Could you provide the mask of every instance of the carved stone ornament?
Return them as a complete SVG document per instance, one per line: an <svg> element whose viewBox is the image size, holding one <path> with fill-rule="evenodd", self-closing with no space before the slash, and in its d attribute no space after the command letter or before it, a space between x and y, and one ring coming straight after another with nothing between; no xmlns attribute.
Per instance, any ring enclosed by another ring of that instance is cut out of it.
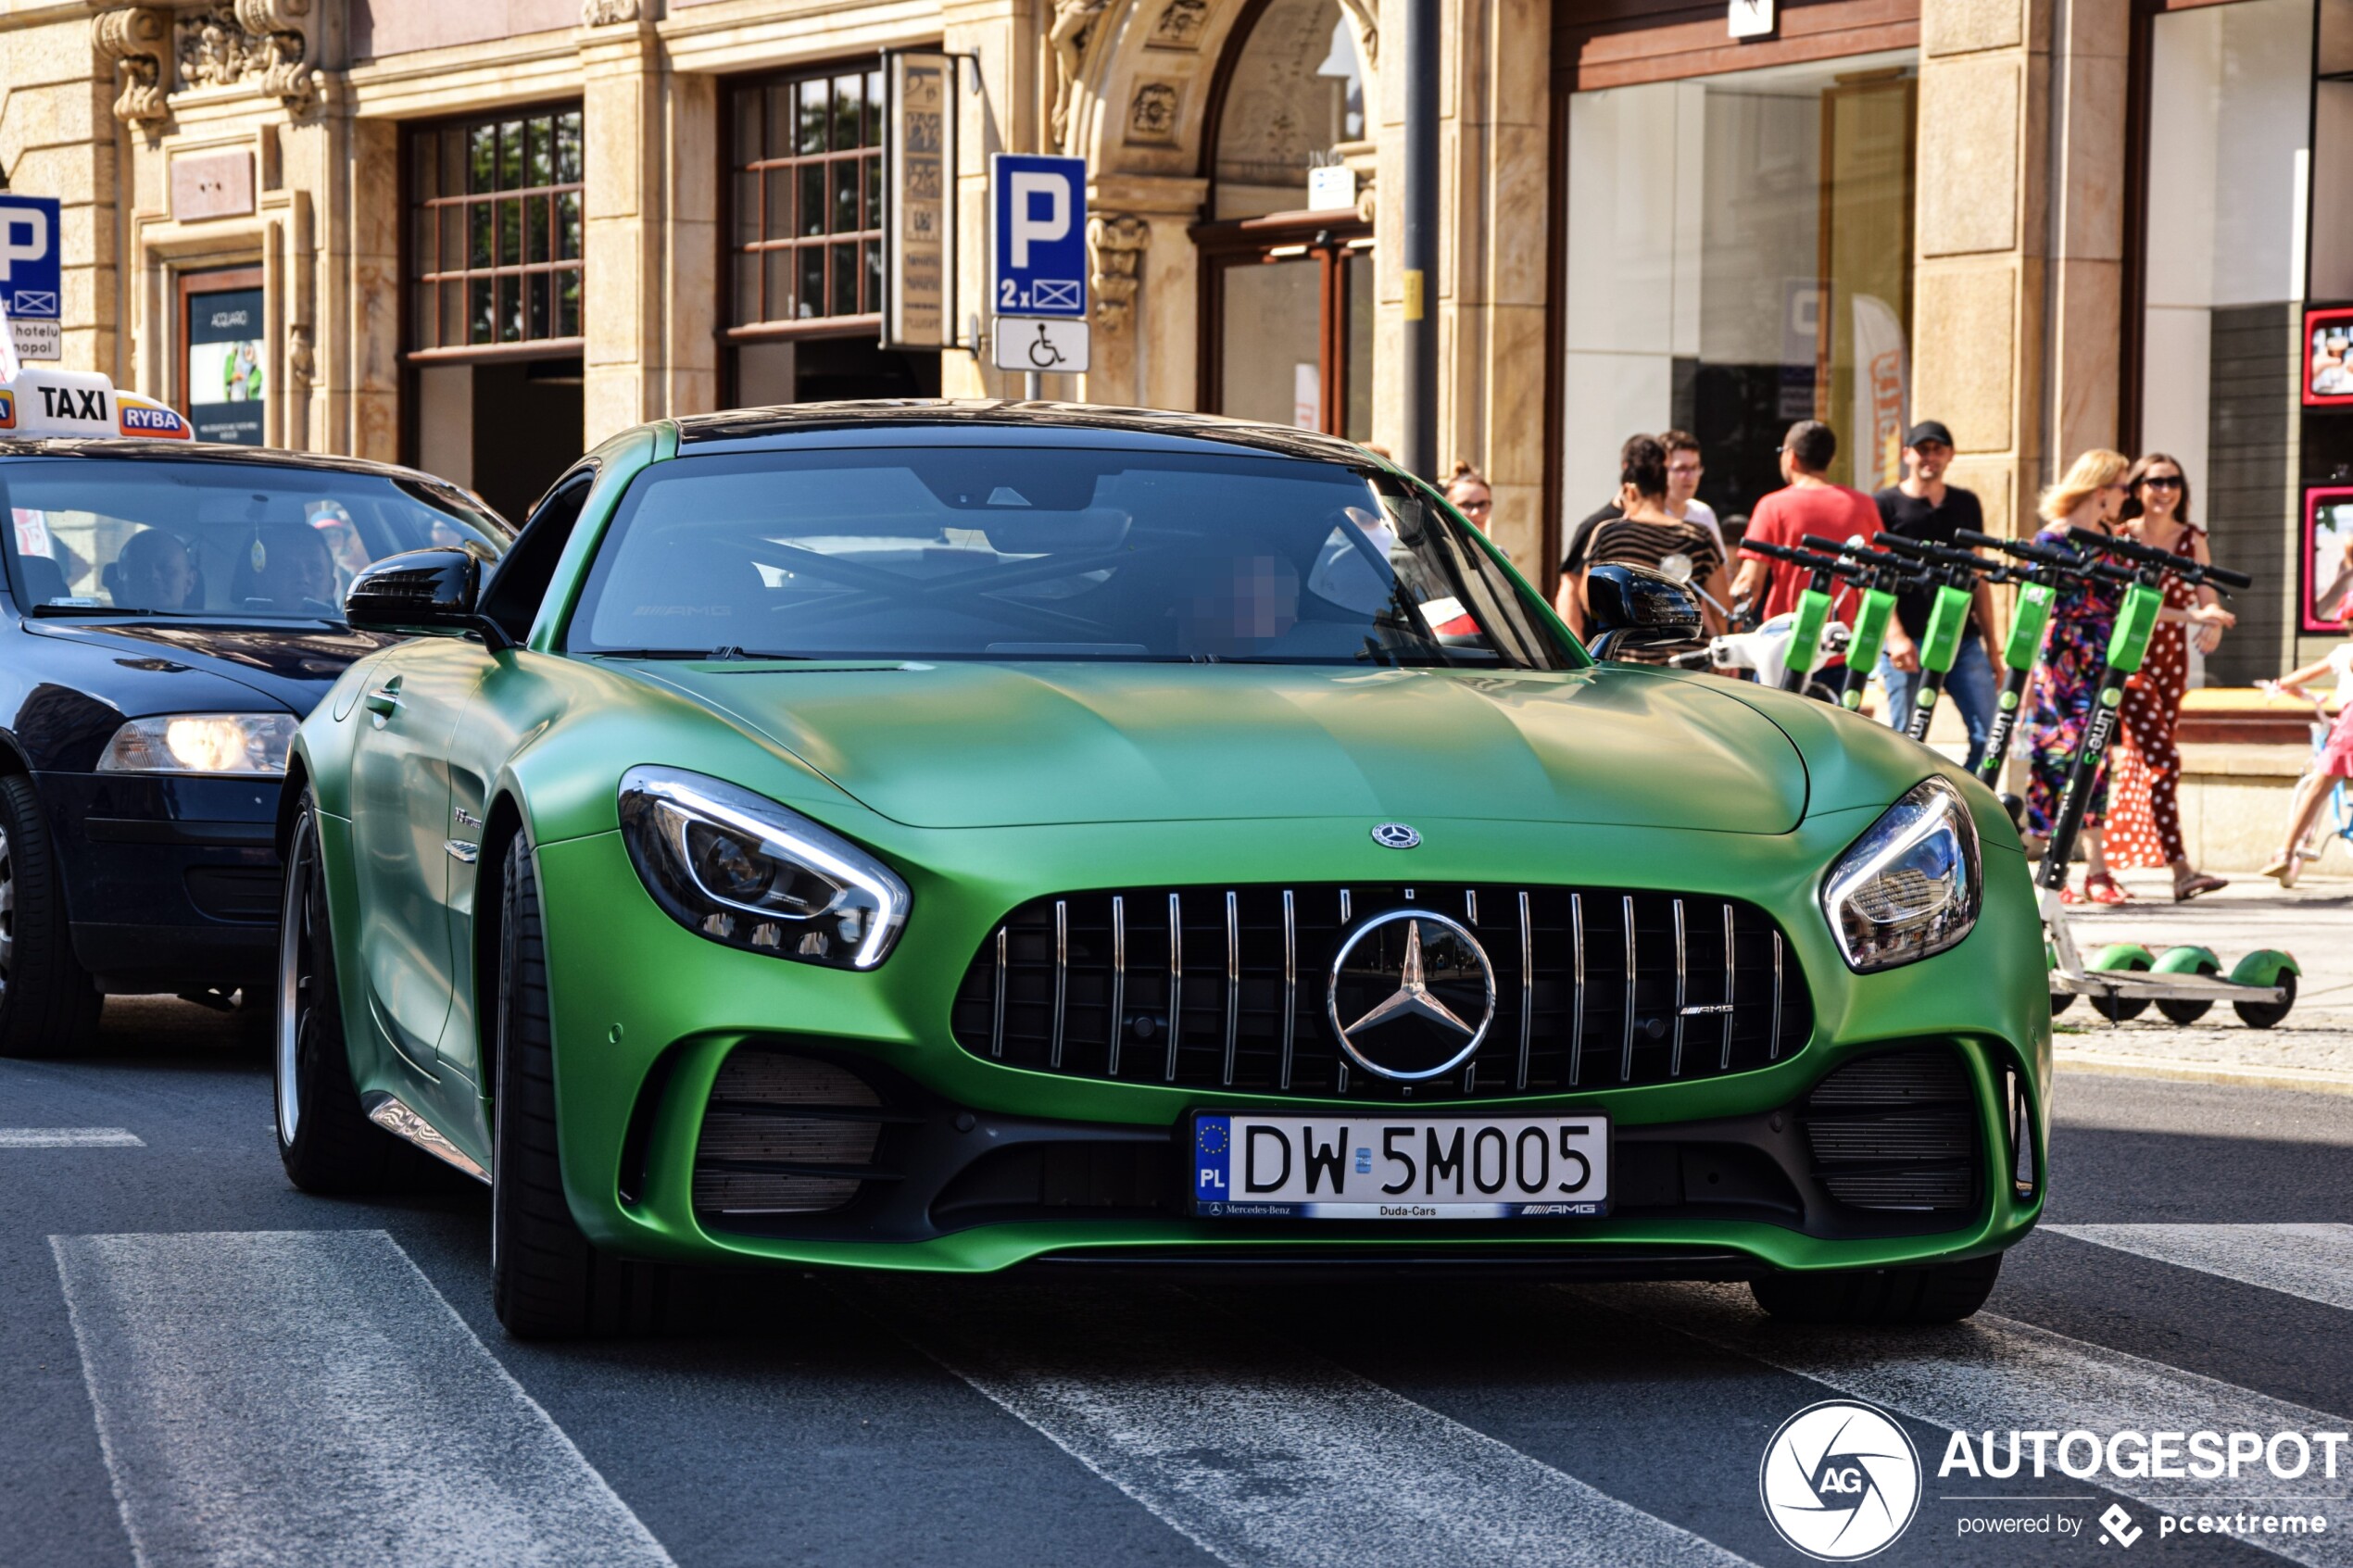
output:
<svg viewBox="0 0 2353 1568"><path fill-rule="evenodd" d="M317 97L319 88L316 69L317 25L312 0L235 0L235 16L254 45L250 55L260 66L262 91L298 110L308 107Z"/></svg>
<svg viewBox="0 0 2353 1568"><path fill-rule="evenodd" d="M250 84L299 112L316 101L319 88L315 68L317 41L313 0L219 0L202 9L180 14L174 23L179 78L182 88L233 87Z"/></svg>
<svg viewBox="0 0 2353 1568"><path fill-rule="evenodd" d="M1057 0L1048 40L1053 53L1056 77L1055 94L1050 117L1052 139L1056 146L1066 145L1071 115L1085 52L1092 38L1095 23L1109 0Z"/></svg>
<svg viewBox="0 0 2353 1568"><path fill-rule="evenodd" d="M1128 116L1127 140L1137 143L1171 144L1176 141L1178 119L1178 90L1169 83L1147 82L1139 87L1131 103Z"/></svg>
<svg viewBox="0 0 2353 1568"><path fill-rule="evenodd" d="M1148 41L1149 47L1197 49L1204 31L1210 8L1207 0L1168 0L1155 20Z"/></svg>
<svg viewBox="0 0 2353 1568"><path fill-rule="evenodd" d="M1107 334L1123 332L1130 320L1140 281L1140 263L1151 241L1151 226L1145 219L1129 214L1098 213L1088 218L1088 239L1092 257L1091 282L1095 316Z"/></svg>
<svg viewBox="0 0 2353 1568"><path fill-rule="evenodd" d="M312 327L307 323L296 322L289 325L288 382L291 389L298 392L308 390L312 384L316 368Z"/></svg>
<svg viewBox="0 0 2353 1568"><path fill-rule="evenodd" d="M593 28L636 21L640 13L639 0L583 0L580 23L585 27Z"/></svg>
<svg viewBox="0 0 2353 1568"><path fill-rule="evenodd" d="M101 62L113 60L120 91L112 109L117 118L128 124L157 124L165 118L171 61L171 21L169 10L150 6L122 6L101 11L93 18L92 36L94 51Z"/></svg>

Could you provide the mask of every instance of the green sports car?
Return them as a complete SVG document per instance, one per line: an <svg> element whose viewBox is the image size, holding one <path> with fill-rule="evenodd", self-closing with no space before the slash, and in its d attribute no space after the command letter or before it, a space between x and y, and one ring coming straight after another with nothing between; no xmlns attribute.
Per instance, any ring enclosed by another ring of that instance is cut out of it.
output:
<svg viewBox="0 0 2353 1568"><path fill-rule="evenodd" d="M416 1178L427 1153L490 1183L496 1309L518 1335L619 1331L673 1265L764 1263L954 1272L1083 1262L1747 1279L1768 1310L1819 1321L1941 1322L1973 1311L2041 1208L2050 1031L2042 938L2020 844L1994 796L1904 736L1822 705L1718 677L1593 659L1490 544L1423 484L1346 443L1209 418L1033 404L820 405L654 422L601 445L554 486L502 560L436 549L380 561L351 586L353 625L419 633L354 665L300 730L288 767L275 1104L282 1158L307 1190L361 1191ZM1622 568L1596 571L1598 644L1672 633L1695 617L1680 584Z"/></svg>

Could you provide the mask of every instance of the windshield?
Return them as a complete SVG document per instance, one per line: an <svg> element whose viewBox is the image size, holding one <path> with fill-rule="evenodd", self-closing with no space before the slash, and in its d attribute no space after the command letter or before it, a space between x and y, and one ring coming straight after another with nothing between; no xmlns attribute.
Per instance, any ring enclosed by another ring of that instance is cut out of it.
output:
<svg viewBox="0 0 2353 1568"><path fill-rule="evenodd" d="M353 472L261 464L30 457L0 464L0 498L13 525L3 533L9 583L17 603L35 614L341 620L344 591L356 573L383 556L434 546L472 546L495 558L507 547L507 526L446 485Z"/></svg>
<svg viewBox="0 0 2353 1568"><path fill-rule="evenodd" d="M1573 651L1541 626L1507 579L1455 521L1399 481L1377 470L1288 458L988 445L773 452L687 458L653 465L636 479L602 541L568 639L571 651L648 656L1235 661L1559 669L1577 664Z"/></svg>

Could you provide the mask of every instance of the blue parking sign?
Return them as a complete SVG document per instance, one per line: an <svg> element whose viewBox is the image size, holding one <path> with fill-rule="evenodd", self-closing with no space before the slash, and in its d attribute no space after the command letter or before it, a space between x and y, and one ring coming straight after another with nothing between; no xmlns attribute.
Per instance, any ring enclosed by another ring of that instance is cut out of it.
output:
<svg viewBox="0 0 2353 1568"><path fill-rule="evenodd" d="M57 320L60 316L61 263L60 205L58 198L0 194L0 300L11 318Z"/></svg>
<svg viewBox="0 0 2353 1568"><path fill-rule="evenodd" d="M992 313L1002 316L1085 318L1087 314L1086 163L1082 158L1000 153L991 157Z"/></svg>

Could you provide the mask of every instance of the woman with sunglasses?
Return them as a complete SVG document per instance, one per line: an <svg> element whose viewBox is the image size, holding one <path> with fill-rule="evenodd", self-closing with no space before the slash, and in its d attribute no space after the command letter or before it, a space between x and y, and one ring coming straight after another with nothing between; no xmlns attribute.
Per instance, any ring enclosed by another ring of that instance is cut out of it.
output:
<svg viewBox="0 0 2353 1568"><path fill-rule="evenodd" d="M1493 504L1491 488L1487 480L1466 459L1457 458L1444 488L1444 496L1470 523L1483 533L1491 533Z"/></svg>
<svg viewBox="0 0 2353 1568"><path fill-rule="evenodd" d="M2108 829L2108 855L2115 866L2169 867L2171 872L2177 903L2228 885L2224 879L2198 872L2187 859L2177 799L2182 760L2174 738L2189 672L2188 642L2193 635L2201 653L2211 653L2234 619L2210 587L2193 590L2176 577L2164 583L2165 602L2141 669L2127 681L2119 714L2126 735L2116 755L2114 797ZM2177 458L2153 452L2135 464L2126 481L2131 489L2126 533L2145 545L2204 563L2210 562L2205 531L2192 521L2190 486Z"/></svg>

